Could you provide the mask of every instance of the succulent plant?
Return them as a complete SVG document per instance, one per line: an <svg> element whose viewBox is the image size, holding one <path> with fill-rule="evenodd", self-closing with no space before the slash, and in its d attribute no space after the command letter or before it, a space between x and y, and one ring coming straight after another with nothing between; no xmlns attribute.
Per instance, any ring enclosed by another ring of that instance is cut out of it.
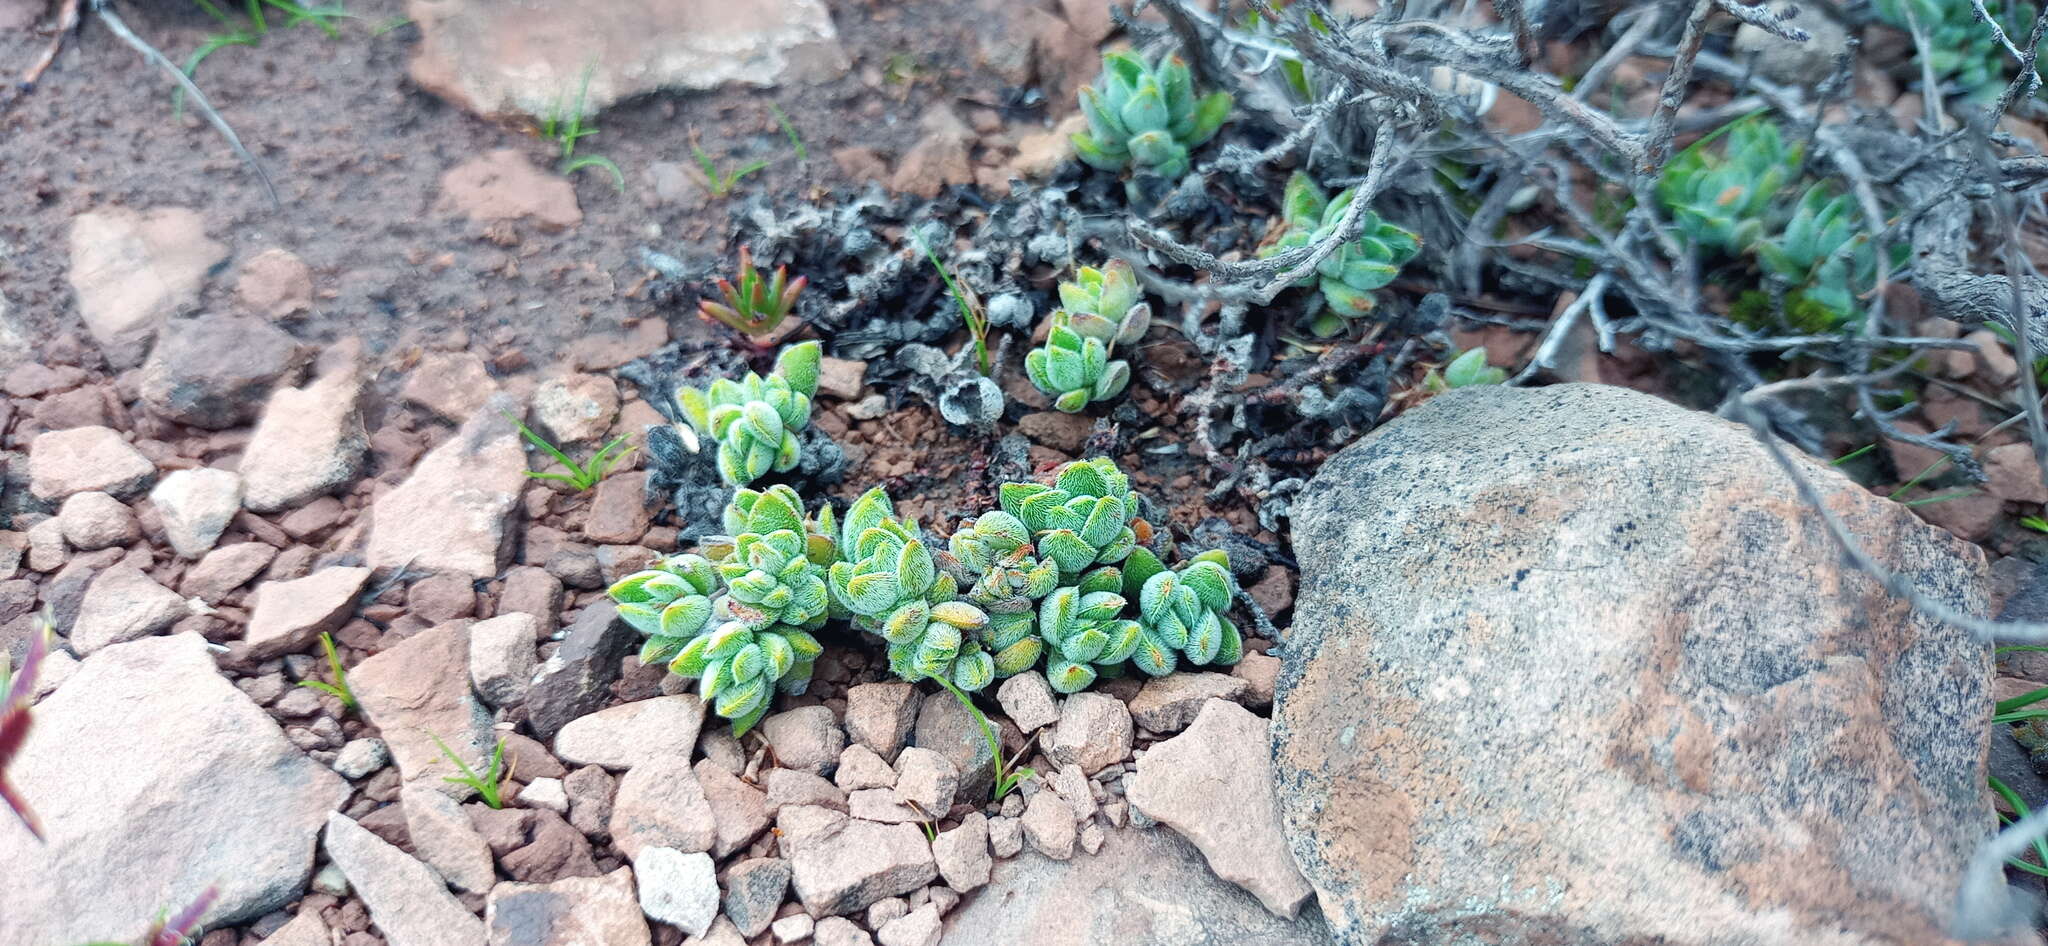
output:
<svg viewBox="0 0 2048 946"><path fill-rule="evenodd" d="M1194 665L1233 665L1243 657L1243 643L1238 629L1224 616L1238 589L1229 569L1227 553L1215 550L1198 555L1177 571L1159 570L1143 579L1138 595L1142 641L1131 655L1136 666L1148 675L1157 676L1172 672L1182 659Z"/></svg>
<svg viewBox="0 0 2048 946"><path fill-rule="evenodd" d="M1692 144L1671 159L1656 187L1659 199L1679 230L1701 249L1730 256L1745 252L1764 236L1769 209L1796 172L1803 156L1803 144L1785 142L1777 125L1753 115L1734 122ZM1722 135L1727 141L1719 153L1708 147Z"/></svg>
<svg viewBox="0 0 2048 946"><path fill-rule="evenodd" d="M791 487L779 484L762 491L739 489L724 514L725 527L733 534L730 549L713 564L730 597L725 609L736 619L758 631L779 624L813 630L827 620L830 600L826 585L826 569L837 556L829 539L809 533L800 498Z"/></svg>
<svg viewBox="0 0 2048 946"><path fill-rule="evenodd" d="M932 677L944 679L966 691L980 691L996 678L994 658L984 649L981 634L989 625L989 616L977 606L957 598L957 579L941 570L914 523L897 519L887 493L876 487L854 502L843 519L839 547L845 558L831 565L828 584L834 596L862 627L887 641L891 671L910 682Z"/></svg>
<svg viewBox="0 0 2048 946"><path fill-rule="evenodd" d="M756 630L741 620L729 620L691 640L671 661L669 670L681 676L700 679L699 694L719 716L732 720L733 735L743 735L765 714L775 692L802 693L809 683L816 658L822 653L822 645L807 630L780 624Z"/></svg>
<svg viewBox="0 0 2048 946"><path fill-rule="evenodd" d="M1138 497L1130 488L1128 478L1107 457L1066 463L1055 472L1053 485L1035 482L1008 482L999 487L1000 508L1028 528L1039 556L1050 560L1058 566L1062 583L1071 584L1094 565L1119 563L1150 535L1150 527L1138 518Z"/></svg>
<svg viewBox="0 0 2048 946"><path fill-rule="evenodd" d="M608 593L616 605L619 618L647 638L640 653L641 663L649 665L673 659L690 641L707 631L715 609L713 597L717 592L717 574L711 562L700 555L684 553L665 558L649 569L631 574L610 585Z"/></svg>
<svg viewBox="0 0 2048 946"><path fill-rule="evenodd" d="M1794 324L1809 330L1827 330L1859 311L1858 292L1876 285L1876 253L1866 233L1860 228L1855 203L1848 195L1832 195L1825 184L1815 184L1803 194L1794 212L1777 237L1759 241L1754 247L1762 268L1795 289L1795 298L1788 298L1786 306Z"/></svg>
<svg viewBox="0 0 2048 946"><path fill-rule="evenodd" d="M1326 338L1342 331L1349 320L1369 315L1377 305L1372 293L1390 283L1402 267L1420 252L1420 236L1383 220L1370 210L1365 210L1358 239L1339 248L1320 263L1315 273L1305 277L1298 285L1319 287L1324 305L1312 316L1312 331ZM1262 258L1325 240L1338 229L1356 195L1356 188L1347 189L1328 199L1308 175L1296 172L1290 179L1283 198L1282 235L1260 251Z"/></svg>
<svg viewBox="0 0 2048 946"><path fill-rule="evenodd" d="M1483 345L1466 351L1451 359L1440 371L1433 369L1425 376L1423 384L1426 390L1437 392L1460 388L1503 383L1507 376L1503 369L1488 365L1488 353Z"/></svg>
<svg viewBox="0 0 2048 946"><path fill-rule="evenodd" d="M1036 603L1059 587L1060 572L1056 563L1038 557L1027 526L1010 514L996 509L962 526L948 539L952 564L966 573L964 599L983 609L990 619L984 642L994 661L996 678L1005 678L1035 665L1045 646L1036 629Z"/></svg>
<svg viewBox="0 0 2048 946"><path fill-rule="evenodd" d="M1095 84L1079 91L1080 104L1090 129L1071 136L1079 158L1096 167L1116 172L1134 164L1176 181L1191 170L1190 152L1213 137L1231 110L1232 98L1220 91L1196 98L1188 65L1176 56L1169 56L1155 66L1131 51L1104 54L1104 67Z"/></svg>
<svg viewBox="0 0 2048 946"><path fill-rule="evenodd" d="M721 476L729 485L746 485L771 470L781 472L794 468L800 456L796 434L808 424L822 353L818 342L812 341L785 348L778 357L774 371L766 378L750 372L739 382L719 378L706 389L680 388L675 395L687 419L698 434L712 438L718 443L717 464Z"/></svg>
<svg viewBox="0 0 2048 946"><path fill-rule="evenodd" d="M749 593L769 584L755 577L763 568L745 567L748 557L718 563L694 554L673 555L653 568L627 576L609 588L622 619L648 637L639 656L643 664L668 662L670 672L699 680L699 692L718 715L733 721L735 735L743 734L763 716L775 691L802 693L823 646L804 628L767 615L805 617L811 612L776 596ZM756 563L790 542L786 536L803 534L775 529L767 534L742 533L729 555L752 556ZM800 577L817 577L815 564L804 562L806 574L777 587L789 591L804 584ZM810 629L823 622L822 605L808 618ZM725 593L712 598L719 578L726 578L729 587ZM771 597L770 604L748 603L742 597Z"/></svg>
<svg viewBox="0 0 2048 946"><path fill-rule="evenodd" d="M1101 580L1056 589L1040 604L1037 617L1038 635L1044 639L1047 653L1046 678L1056 692L1073 693L1085 688L1102 675L1119 673L1121 665L1132 658L1143 642L1143 629L1138 622L1121 617L1128 600L1116 590L1122 579L1114 568L1097 572Z"/></svg>
<svg viewBox="0 0 2048 946"><path fill-rule="evenodd" d="M1954 91L1976 101L1997 96L2011 72L2010 57L1986 24L1979 22L1972 0L1873 0L1872 9L1886 22L1910 33L1916 24L1928 39L1921 51L1927 66L1938 79L1953 80ZM2015 43L2025 41L2037 13L2033 4L1987 0L1985 8Z"/></svg>
<svg viewBox="0 0 2048 946"><path fill-rule="evenodd" d="M1142 338L1151 321L1150 307L1142 300L1142 292L1134 272L1128 263L1118 259L1110 262L1102 268L1080 267L1074 281L1061 283L1058 288L1062 309L1069 313L1069 328L1081 337L1100 339L1105 345L1132 344Z"/></svg>
<svg viewBox="0 0 2048 946"><path fill-rule="evenodd" d="M1109 345L1099 338L1084 336L1071 327L1072 314L1063 309L1053 312L1050 331L1045 346L1028 352L1025 364L1027 374L1035 386L1054 398L1054 406L1065 413L1077 413L1092 402L1108 400L1123 392L1130 379L1129 365L1122 359L1109 359Z"/></svg>
<svg viewBox="0 0 2048 946"><path fill-rule="evenodd" d="M763 336L775 330L793 309L797 299L807 284L807 276L791 281L787 279L786 267L777 267L771 279L765 281L755 266L748 247L743 246L739 251L738 285L720 277L716 282L725 301L721 303L707 298L699 301L700 315L708 320L715 320L751 337Z"/></svg>

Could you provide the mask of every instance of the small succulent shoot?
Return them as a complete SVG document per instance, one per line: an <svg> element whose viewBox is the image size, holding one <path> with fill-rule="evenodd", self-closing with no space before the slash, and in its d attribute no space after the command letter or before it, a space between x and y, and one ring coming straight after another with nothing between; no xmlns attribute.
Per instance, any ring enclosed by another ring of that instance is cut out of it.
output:
<svg viewBox="0 0 2048 946"><path fill-rule="evenodd" d="M740 619L727 620L714 630L690 641L670 664L670 672L699 680L699 694L719 716L731 720L734 737L743 736L765 715L776 692L802 693L807 687L822 646L807 630L778 623L756 630Z"/></svg>
<svg viewBox="0 0 2048 946"><path fill-rule="evenodd" d="M1507 377L1506 370L1488 365L1488 353L1483 345L1466 351L1451 359L1440 371L1433 369L1424 376L1423 389L1434 393L1460 388L1503 383Z"/></svg>
<svg viewBox="0 0 2048 946"><path fill-rule="evenodd" d="M800 455L796 434L808 424L822 356L820 343L811 341L785 348L777 358L776 367L766 379L750 371L740 382L719 378L706 389L680 388L675 396L687 420L698 434L712 438L718 443L717 466L727 485L745 486L771 470L784 473L797 465Z"/></svg>
<svg viewBox="0 0 2048 946"><path fill-rule="evenodd" d="M1074 281L1061 283L1058 288L1062 309L1069 313L1069 327L1082 337L1099 339L1109 346L1134 344L1143 336L1151 322L1151 309L1143 300L1137 277L1129 264L1119 259L1110 262L1102 268L1080 267Z"/></svg>
<svg viewBox="0 0 2048 946"><path fill-rule="evenodd" d="M763 630L778 624L813 630L827 620L830 600L826 584L826 567L835 557L828 548L821 563L813 548L800 499L790 486L777 485L763 491L739 490L725 513L727 529L739 526L729 554L714 564L730 599L726 610L752 630Z"/></svg>
<svg viewBox="0 0 2048 946"><path fill-rule="evenodd" d="M24 745L32 722L31 709L37 678L43 662L49 652L52 622L47 612L33 619L27 649L21 666L12 672L1 674L0 687L0 799L37 841L46 840L40 820L16 787L8 780L7 769ZM0 663L4 663L5 653L0 651Z"/></svg>
<svg viewBox="0 0 2048 946"><path fill-rule="evenodd" d="M1995 99L2006 82L2008 57L1989 27L1979 20L1973 0L1872 0L1872 10L1884 21L1906 32L1921 31L1927 38L1919 51L1929 72L1968 99L1979 102ZM1987 0L1982 6L2016 44L2029 36L2036 13L2034 4Z"/></svg>
<svg viewBox="0 0 2048 946"><path fill-rule="evenodd" d="M1128 478L1107 457L1066 463L1056 471L1052 486L1037 482L1005 483L998 489L1000 507L1030 530L1039 555L1054 562L1060 570L1062 583L1072 583L1093 566L1119 563L1151 534L1138 518L1138 497L1130 488Z"/></svg>
<svg viewBox="0 0 2048 946"><path fill-rule="evenodd" d="M1238 590L1229 568L1227 554L1217 549L1196 556L1178 571L1162 570L1145 578L1138 595L1143 641L1131 656L1138 669L1153 677L1171 673L1182 660L1195 666L1232 666L1243 657L1243 642L1237 627L1225 616Z"/></svg>
<svg viewBox="0 0 2048 946"><path fill-rule="evenodd" d="M1830 329L1860 311L1859 294L1876 284L1876 253L1866 233L1860 228L1855 204L1848 195L1832 195L1825 184L1815 184L1803 194L1793 214L1776 237L1759 241L1754 247L1762 268L1795 290L1785 305L1795 325L1812 330Z"/></svg>
<svg viewBox="0 0 2048 946"><path fill-rule="evenodd" d="M525 439L556 460L567 472L524 470L524 474L527 478L563 483L578 492L587 491L600 482L608 473L633 452L634 446L618 451L629 439L628 435L623 435L602 446L586 464L578 464L558 447L530 428L514 415L506 411L504 416L513 422Z"/></svg>
<svg viewBox="0 0 2048 946"><path fill-rule="evenodd" d="M615 603L619 618L647 638L638 656L643 666L673 660L690 641L708 631L714 608L712 596L716 591L716 572L711 562L700 555L685 553L664 558L652 568L628 575L608 587L608 594Z"/></svg>
<svg viewBox="0 0 2048 946"><path fill-rule="evenodd" d="M503 739L498 740L489 758L484 772L480 774L453 752L439 736L430 732L429 735L440 751L460 772L460 776L443 776L443 782L470 787L478 793L480 800L493 809L503 808L502 787L505 780L510 777L510 772L503 769L503 761L505 743Z"/></svg>
<svg viewBox="0 0 2048 946"><path fill-rule="evenodd" d="M1130 368L1123 359L1110 360L1108 345L1099 338L1085 337L1071 327L1071 314L1064 309L1053 312L1050 331L1045 345L1028 353L1026 357L1026 373L1036 387L1054 399L1054 406L1063 412L1078 413L1090 403L1111 399L1124 391L1130 381Z"/></svg>
<svg viewBox="0 0 2048 946"><path fill-rule="evenodd" d="M949 538L949 549L953 562L970 576L965 598L990 616L984 644L993 658L996 678L1005 678L1035 666L1046 647L1036 628L1036 603L1058 587L1060 572L1055 562L1037 557L1029 528L1011 514L996 509L964 525Z"/></svg>
<svg viewBox="0 0 2048 946"><path fill-rule="evenodd" d="M1419 235L1383 220L1370 210L1365 210L1359 239L1343 246L1322 261L1315 272L1296 285L1318 287L1323 303L1311 316L1311 330L1321 338L1342 333L1349 321L1370 315L1377 306L1373 293L1389 284L1420 251ZM1259 252L1262 257L1324 241L1340 227L1357 193L1354 187L1327 199L1314 180L1297 171L1290 179L1283 196L1282 235Z"/></svg>
<svg viewBox="0 0 2048 946"><path fill-rule="evenodd" d="M994 658L982 647L981 633L989 626L989 616L980 608L957 597L957 580L941 570L914 523L897 519L888 495L877 487L853 502L844 519L839 547L845 558L829 567L831 593L862 627L887 641L891 670L904 680L944 679L965 691L980 691L996 678Z"/></svg>
<svg viewBox="0 0 2048 946"><path fill-rule="evenodd" d="M1038 610L1038 629L1047 646L1047 679L1054 690L1067 695L1084 689L1105 673L1114 673L1123 662L1132 658L1141 645L1144 630L1138 622L1121 618L1127 599L1111 589L1121 584L1113 568L1103 573L1107 580L1095 590L1087 590L1087 584L1058 588L1045 598Z"/></svg>
<svg viewBox="0 0 2048 946"><path fill-rule="evenodd" d="M340 661L331 633L322 632L320 639L334 682L311 680L300 681L299 685L329 694L341 702L346 711L360 714L360 708L348 683L345 669Z"/></svg>
<svg viewBox="0 0 2048 946"><path fill-rule="evenodd" d="M716 281L724 302L706 298L699 301L700 317L720 322L752 338L764 336L778 328L794 308L798 298L807 285L807 277L798 276L794 281L787 279L787 266L778 266L772 277L764 279L754 264L749 247L743 246L739 251L738 285L721 277Z"/></svg>
<svg viewBox="0 0 2048 946"><path fill-rule="evenodd" d="M1794 179L1802 159L1803 144L1786 142L1777 125L1756 114L1729 123L1673 156L1657 185L1658 200L1671 216L1678 230L1703 251L1732 256L1745 252L1764 236L1765 220L1783 188ZM1718 153L1709 146L1724 136L1726 145Z"/></svg>
<svg viewBox="0 0 2048 946"><path fill-rule="evenodd" d="M1134 164L1171 180L1179 180L1191 171L1191 150L1210 140L1230 114L1232 98L1222 91L1196 97L1189 66L1177 56L1169 56L1155 65L1128 51L1104 54L1104 68L1093 86L1080 89L1079 99L1089 130L1071 136L1080 159L1102 170L1119 171Z"/></svg>

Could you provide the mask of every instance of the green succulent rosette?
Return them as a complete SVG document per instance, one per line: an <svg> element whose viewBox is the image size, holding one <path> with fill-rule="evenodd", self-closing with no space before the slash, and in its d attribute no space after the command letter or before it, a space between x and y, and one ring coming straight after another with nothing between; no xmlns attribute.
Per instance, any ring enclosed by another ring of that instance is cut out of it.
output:
<svg viewBox="0 0 2048 946"><path fill-rule="evenodd" d="M820 344L812 340L782 350L774 370L766 378L751 372L738 382L720 378L704 389L682 388L676 392L677 402L694 431L717 442L717 466L722 478L730 485L744 485L771 471L785 472L795 467L801 454L796 436L808 424L822 356Z"/></svg>

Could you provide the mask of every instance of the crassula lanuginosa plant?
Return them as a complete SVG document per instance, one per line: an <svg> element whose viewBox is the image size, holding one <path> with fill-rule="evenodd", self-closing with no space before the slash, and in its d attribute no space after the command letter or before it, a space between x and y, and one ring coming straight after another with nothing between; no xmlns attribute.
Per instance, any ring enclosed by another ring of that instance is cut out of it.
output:
<svg viewBox="0 0 2048 946"><path fill-rule="evenodd" d="M1090 165L1113 172L1135 165L1171 180L1179 180L1191 171L1191 150L1212 139L1228 115L1233 102L1228 93L1218 91L1197 98L1189 66L1177 56L1168 55L1155 65L1130 51L1105 53L1104 67L1093 86L1080 89L1078 96L1089 130L1071 136L1079 157Z"/></svg>
<svg viewBox="0 0 2048 946"><path fill-rule="evenodd" d="M740 382L720 378L703 390L685 387L676 391L677 402L694 431L717 442L717 468L727 484L741 487L772 470L782 472L794 468L800 456L796 435L808 424L822 356L819 342L809 341L785 348L778 356L774 370L765 378L750 371Z"/></svg>
<svg viewBox="0 0 2048 946"><path fill-rule="evenodd" d="M935 549L914 520L900 518L886 492L872 488L837 518L827 507L808 520L799 496L788 486L738 490L723 513L728 536L707 536L700 554L680 553L611 586L622 619L648 637L640 658L699 681L699 693L742 735L763 716L775 692L802 693L822 648L813 633L839 617L886 641L890 669L907 682L934 678L968 693L1042 664L1053 688L1067 694L1132 667L1151 675L1163 674L1182 664L1224 666L1242 657L1242 639L1224 614L1239 593L1222 552L1206 552L1174 570L1162 563L1127 476L1106 458L1065 463L1046 479L1002 484L999 508L959 525L943 549Z"/></svg>
<svg viewBox="0 0 2048 946"><path fill-rule="evenodd" d="M1798 170L1804 147L1797 142L1787 143L1776 124L1753 115L1734 122L1692 144L1672 158L1657 185L1657 196L1680 232L1702 250L1733 256L1744 252L1765 236L1766 218L1773 203ZM1721 149L1714 149L1716 139L1726 137Z"/></svg>
<svg viewBox="0 0 2048 946"><path fill-rule="evenodd" d="M1916 26L1927 38L1921 50L1928 69L1952 91L1979 103L1997 97L2017 63L1985 23L1979 22L1973 0L1872 0L1872 10L1886 23L1910 34ZM2015 44L2025 42L2037 13L2032 3L1989 0L1983 5Z"/></svg>
<svg viewBox="0 0 2048 946"><path fill-rule="evenodd" d="M1311 329L1317 336L1328 337L1343 332L1348 320L1367 316L1377 307L1373 292L1390 284L1402 267L1420 252L1420 236L1384 220L1370 210L1362 210L1361 236L1332 253L1296 285L1319 288L1323 305L1311 316ZM1308 175L1296 172L1290 179L1283 196L1282 235L1259 251L1262 258L1325 240L1341 227L1357 193L1352 187L1329 199Z"/></svg>
<svg viewBox="0 0 2048 946"><path fill-rule="evenodd" d="M969 693L983 689L997 677L994 659L983 647L982 634L990 622L986 612L959 597L957 578L942 570L915 522L897 518L887 493L875 487L851 504L841 526L840 549L844 558L830 566L829 585L834 596L862 628L886 640L891 671L909 682L938 677Z"/></svg>
<svg viewBox="0 0 2048 946"><path fill-rule="evenodd" d="M1834 330L1860 310L1860 295L1875 286L1876 258L1853 198L1833 191L1825 182L1811 185L1788 207L1781 194L1795 184L1803 153L1803 145L1787 141L1778 126L1756 115L1735 121L1684 150L1671 161L1657 187L1658 198L1679 232L1702 251L1726 258L1755 257L1756 265L1785 288L1781 314L1766 292L1753 290L1741 293L1730 309L1731 319L1756 326L1782 314L1784 325L1804 333Z"/></svg>
<svg viewBox="0 0 2048 946"><path fill-rule="evenodd" d="M739 489L723 515L730 536L715 537L706 544L711 557L685 553L667 558L655 567L626 577L609 588L622 619L649 638L639 654L643 663L667 662L671 672L700 680L699 692L717 714L733 721L734 734L743 734L765 713L775 691L802 693L822 646L812 634L830 615L824 568L837 556L830 541L813 533L796 493L780 484L763 491Z"/></svg>
<svg viewBox="0 0 2048 946"><path fill-rule="evenodd" d="M1036 387L1054 398L1055 408L1068 413L1078 412L1090 403L1114 398L1128 386L1131 372L1127 361L1109 358L1116 345L1135 343L1150 325L1151 314L1129 265L1118 259L1101 269L1082 267L1074 281L1060 284L1061 307L1053 313L1046 344L1026 354L1026 373Z"/></svg>

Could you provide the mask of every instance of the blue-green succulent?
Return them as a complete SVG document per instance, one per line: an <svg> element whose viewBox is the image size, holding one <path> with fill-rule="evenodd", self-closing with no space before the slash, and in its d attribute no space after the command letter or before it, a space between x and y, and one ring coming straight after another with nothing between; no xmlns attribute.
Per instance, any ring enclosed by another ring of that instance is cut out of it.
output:
<svg viewBox="0 0 2048 946"><path fill-rule="evenodd" d="M1325 338L1342 332L1349 320L1368 316L1376 307L1375 291L1388 285L1405 265L1420 252L1420 236L1386 221L1365 209L1359 238L1332 253L1296 285L1316 287L1320 290L1322 305L1312 315L1311 330ZM1340 227L1357 193L1355 188L1345 190L1328 199L1308 175L1296 171L1284 192L1281 235L1259 251L1262 258L1326 240Z"/></svg>
<svg viewBox="0 0 2048 946"><path fill-rule="evenodd" d="M1093 86L1080 89L1079 99L1089 130L1071 137L1080 159L1104 170L1118 171L1134 164L1176 181L1191 170L1190 151L1211 139L1229 115L1233 99L1223 91L1197 97L1190 69L1179 57L1170 55L1154 65L1133 52L1110 52L1103 56L1104 68Z"/></svg>
<svg viewBox="0 0 2048 946"><path fill-rule="evenodd" d="M859 625L886 640L891 670L907 682L939 677L966 691L979 691L996 678L994 658L984 649L981 634L990 625L987 613L958 597L957 579L941 570L915 523L896 518L889 496L877 487L853 502L843 520L839 548L845 557L830 567L828 584L832 593Z"/></svg>
<svg viewBox="0 0 2048 946"><path fill-rule="evenodd" d="M740 382L720 378L704 389L680 388L675 395L684 415L697 434L717 441L717 469L727 484L736 486L748 484L770 471L785 472L795 467L801 455L796 435L808 425L822 357L821 346L813 340L786 348L778 356L775 369L765 378L750 371Z"/></svg>

